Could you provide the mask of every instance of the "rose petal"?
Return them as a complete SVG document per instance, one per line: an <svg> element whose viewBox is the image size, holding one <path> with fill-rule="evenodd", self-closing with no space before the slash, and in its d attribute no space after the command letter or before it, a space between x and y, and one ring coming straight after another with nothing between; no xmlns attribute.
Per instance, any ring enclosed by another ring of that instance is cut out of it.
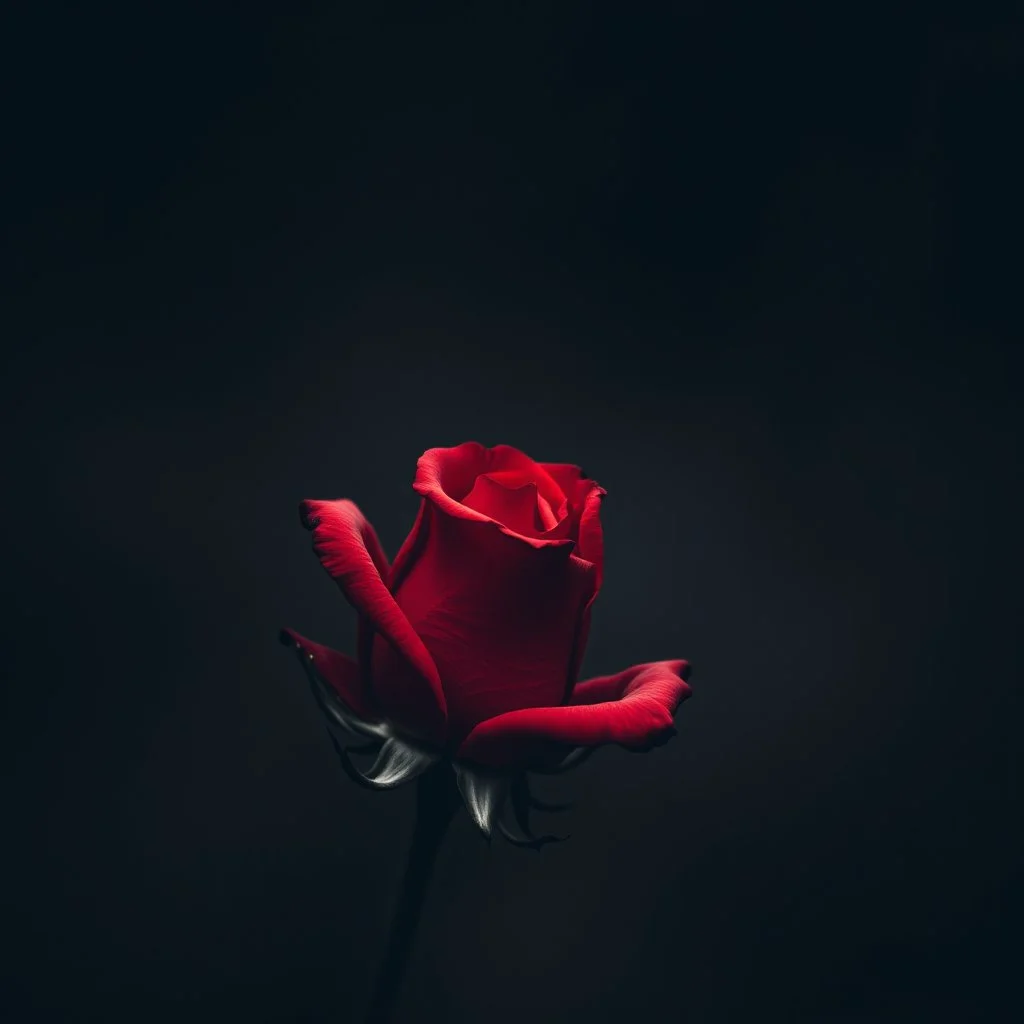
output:
<svg viewBox="0 0 1024 1024"><path fill-rule="evenodd" d="M425 537L394 590L396 600L433 657L445 688L449 740L456 743L479 722L517 708L559 704L574 680L571 674L581 610L589 603L595 590L596 566L571 554L571 549L551 546L536 551L493 526L447 516L427 500L420 530ZM374 651L374 676L392 674L391 657L378 641Z"/></svg>
<svg viewBox="0 0 1024 1024"><path fill-rule="evenodd" d="M542 463L537 462L518 449L507 445L498 445L489 450L489 462L488 471L518 471L527 475L537 486L540 493L553 507L557 507L567 495L552 476L547 472Z"/></svg>
<svg viewBox="0 0 1024 1024"><path fill-rule="evenodd" d="M521 469L516 470L493 470L486 473L489 478L505 487L512 489L518 488L530 484L537 484L530 473Z"/></svg>
<svg viewBox="0 0 1024 1024"><path fill-rule="evenodd" d="M565 518L568 512L568 500L563 496L554 506L537 487L537 483L528 472L521 470L512 470L508 471L493 471L483 475L480 479L486 479L497 483L506 488L515 489L529 486L533 488L536 498L535 502L538 518L535 524L537 533L543 533L549 531ZM463 502L478 508L467 497Z"/></svg>
<svg viewBox="0 0 1024 1024"><path fill-rule="evenodd" d="M390 678L374 679L373 696L388 712L403 720L416 722L424 738L439 739L445 734L446 704L436 666L423 643L387 588L388 567L373 529L354 503L347 500L322 501L309 499L300 504L302 523L312 531L314 551L348 600L401 657L411 671L396 673Z"/></svg>
<svg viewBox="0 0 1024 1024"><path fill-rule="evenodd" d="M345 706L360 719L375 719L363 676L357 663L351 658L335 650L312 641L290 629L282 629L281 641L309 659L318 676L324 680Z"/></svg>
<svg viewBox="0 0 1024 1024"><path fill-rule="evenodd" d="M414 482L415 490L420 482L434 484L439 491L457 504L471 490L476 477L490 469L488 448L476 442L466 442L454 447L428 449L417 461L417 470Z"/></svg>
<svg viewBox="0 0 1024 1024"><path fill-rule="evenodd" d="M591 611L600 589L600 581L598 573L594 568L594 589L582 609L576 626L564 700L568 703L569 697L577 683L589 636L592 615ZM580 558L582 565L591 565L591 564Z"/></svg>
<svg viewBox="0 0 1024 1024"><path fill-rule="evenodd" d="M600 520L600 505L606 491L591 481L585 481L588 487L579 516L577 531L578 542L575 555L594 566L595 576L595 586L592 594L580 614L571 662L568 685L570 689L574 686L578 677L586 647L590 628L592 606L598 595L603 581L603 532Z"/></svg>
<svg viewBox="0 0 1024 1024"><path fill-rule="evenodd" d="M607 492L594 481L586 477L580 467L570 464L545 463L541 466L558 484L568 499L570 517L575 516L577 524L575 534L579 538L576 554L598 565L599 580L603 574L603 535L599 516L601 501Z"/></svg>
<svg viewBox="0 0 1024 1024"><path fill-rule="evenodd" d="M528 481L509 486L497 478L501 474L482 474L477 479L472 489L462 502L466 506L482 513L505 527L530 537L537 537L545 528L540 521L538 505L539 494L535 483Z"/></svg>
<svg viewBox="0 0 1024 1024"><path fill-rule="evenodd" d="M607 492L601 487L592 483L584 498L579 522L577 555L595 564L597 568L599 587L603 576L604 551L603 546L603 531L600 519L600 509L602 501Z"/></svg>
<svg viewBox="0 0 1024 1024"><path fill-rule="evenodd" d="M390 737L384 743L373 765L364 777L374 788L381 789L394 788L421 775L440 759L440 755L435 751L429 750L395 737Z"/></svg>
<svg viewBox="0 0 1024 1024"><path fill-rule="evenodd" d="M490 765L525 764L545 757L553 745L590 747L614 742L631 749L644 749L668 737L673 732L673 717L678 705L692 693L685 679L689 672L689 664L681 659L637 665L615 675L594 678L578 685L573 692L571 705L559 707L542 707L511 711L480 723L461 744L457 756L473 762Z"/></svg>
<svg viewBox="0 0 1024 1024"><path fill-rule="evenodd" d="M568 505L564 498L556 512L544 496L538 493L537 498L537 506L541 531L545 532L555 529L566 516Z"/></svg>
<svg viewBox="0 0 1024 1024"><path fill-rule="evenodd" d="M397 590L408 571L422 551L428 539L428 502L422 500L412 529L399 550L392 564L390 576L390 589L393 595Z"/></svg>
<svg viewBox="0 0 1024 1024"><path fill-rule="evenodd" d="M509 786L509 781L504 776L478 772L465 765L453 764L459 791L473 821L488 840L492 837L493 828L502 810Z"/></svg>
<svg viewBox="0 0 1024 1024"><path fill-rule="evenodd" d="M474 442L468 442L453 448L438 448L427 450L418 461L414 489L448 516L458 519L485 523L536 548L552 546L569 546L575 543L560 526L543 536L531 536L508 526L481 512L464 504L463 500L473 489L478 477L491 471L536 469L535 481L539 492L551 503L553 499L560 504L564 496L555 482L524 454L508 446L497 446L490 450Z"/></svg>
<svg viewBox="0 0 1024 1024"><path fill-rule="evenodd" d="M554 480L566 497L571 497L575 492L577 483L584 479L585 475L580 467L572 464L550 463L540 463L541 468Z"/></svg>

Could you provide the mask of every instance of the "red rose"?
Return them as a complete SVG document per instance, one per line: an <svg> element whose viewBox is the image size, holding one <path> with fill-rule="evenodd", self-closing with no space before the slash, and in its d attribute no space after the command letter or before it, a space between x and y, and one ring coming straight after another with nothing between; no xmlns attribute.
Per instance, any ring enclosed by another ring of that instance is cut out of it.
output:
<svg viewBox="0 0 1024 1024"><path fill-rule="evenodd" d="M348 770L373 785L392 786L419 773L444 755L453 759L466 800L487 832L510 779L524 769L549 770L573 750L581 754L607 742L642 750L671 736L676 706L690 694L687 662L678 660L641 664L615 675L575 682L587 639L591 605L602 583L603 541L599 512L604 490L574 465L538 463L512 447L469 444L429 450L419 459L414 488L423 498L415 525L390 567L370 524L350 500L304 501L300 507L302 521L313 533L314 551L359 614L359 663L286 630L282 638L302 655L325 711L337 727L383 744L377 762L367 775L354 770L341 743L337 745Z"/></svg>

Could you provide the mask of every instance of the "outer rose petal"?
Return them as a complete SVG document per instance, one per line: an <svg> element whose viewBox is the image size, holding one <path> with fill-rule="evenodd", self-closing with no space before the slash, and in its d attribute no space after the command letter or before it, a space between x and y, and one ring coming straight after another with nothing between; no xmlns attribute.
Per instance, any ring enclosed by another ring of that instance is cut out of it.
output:
<svg viewBox="0 0 1024 1024"><path fill-rule="evenodd" d="M578 685L572 693L572 705L557 707L538 707L508 712L478 724L458 748L458 758L494 766L524 764L543 759L553 745L576 747L616 743L631 749L645 749L670 735L673 728L673 717L678 705L692 693L684 678L689 674L689 664L681 659L637 665L616 675L594 678Z"/></svg>
<svg viewBox="0 0 1024 1024"><path fill-rule="evenodd" d="M580 467L570 464L544 463L542 467L558 484L568 499L571 513L578 517L578 546L575 554L597 565L599 580L603 573L603 534L599 516L601 501L607 492L594 481L586 477Z"/></svg>
<svg viewBox="0 0 1024 1024"><path fill-rule="evenodd" d="M348 709L361 718L371 720L377 717L371 707L363 676L357 663L351 658L337 651L308 639L290 629L282 629L282 640L312 657L317 673L335 692Z"/></svg>
<svg viewBox="0 0 1024 1024"><path fill-rule="evenodd" d="M446 704L436 666L428 651L389 591L387 585L388 567L373 529L354 503L347 500L322 501L308 500L300 504L302 523L312 531L314 551L349 601L400 656L408 671L374 681L373 695L387 710L416 725L417 731L426 738L440 740L445 732Z"/></svg>
<svg viewBox="0 0 1024 1024"><path fill-rule="evenodd" d="M427 538L426 501L421 501L415 522L410 532L400 548L392 564L390 580L390 589L394 595L409 569L421 552Z"/></svg>
<svg viewBox="0 0 1024 1024"><path fill-rule="evenodd" d="M577 555L595 564L597 568L599 585L603 575L604 550L603 545L603 531L600 519L600 509L602 500L607 492L594 482L588 481L589 487L584 496L579 522Z"/></svg>
<svg viewBox="0 0 1024 1024"><path fill-rule="evenodd" d="M554 463L540 463L542 468L558 485L567 498L571 498L574 493L577 483L585 478L585 475L580 467L572 464Z"/></svg>
<svg viewBox="0 0 1024 1024"><path fill-rule="evenodd" d="M595 588L591 596L582 609L576 628L564 700L568 702L573 689L576 685L589 637L591 621L591 608L599 592L599 577L595 575Z"/></svg>
<svg viewBox="0 0 1024 1024"><path fill-rule="evenodd" d="M491 520L479 522L445 514L432 500L424 501L414 534L397 557L393 589L395 598L437 664L445 691L450 741L455 745L480 722L514 709L556 704L563 700L568 686L580 613L595 592L595 565L572 555L569 546L546 545L538 550L524 544L522 538L499 531ZM374 679L387 678L402 671L393 654L377 641L373 655Z"/></svg>

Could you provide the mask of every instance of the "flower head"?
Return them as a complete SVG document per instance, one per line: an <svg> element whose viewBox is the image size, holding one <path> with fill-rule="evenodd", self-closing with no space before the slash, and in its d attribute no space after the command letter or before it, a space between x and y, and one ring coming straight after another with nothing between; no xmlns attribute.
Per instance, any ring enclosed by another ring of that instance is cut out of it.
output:
<svg viewBox="0 0 1024 1024"><path fill-rule="evenodd" d="M643 663L613 675L577 681L590 623L590 610L603 582L603 537L599 514L605 491L574 465L536 462L509 445L490 448L472 442L428 451L419 459L414 488L423 498L414 527L390 566L372 527L354 503L345 499L301 502L301 521L312 532L314 552L360 616L356 660L285 629L281 638L302 660L345 770L358 784L388 789L415 778L443 758L451 761L467 808L487 837L495 827L516 844L538 846L555 837L532 835L527 816L531 802L526 772L556 773L574 765L599 746L610 743L644 750L671 737L675 710L690 695L688 662L676 660ZM351 759L358 752L377 754L369 771L360 771ZM512 833L501 816L510 805L522 835Z"/></svg>

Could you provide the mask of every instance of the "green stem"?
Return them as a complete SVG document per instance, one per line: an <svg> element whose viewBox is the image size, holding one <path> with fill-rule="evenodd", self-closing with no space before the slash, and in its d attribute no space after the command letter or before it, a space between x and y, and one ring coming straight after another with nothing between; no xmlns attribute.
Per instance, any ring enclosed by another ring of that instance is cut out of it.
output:
<svg viewBox="0 0 1024 1024"><path fill-rule="evenodd" d="M436 857L450 821L459 804L459 796L450 764L441 763L425 773L417 782L417 805L415 826L398 902L394 913L386 952L375 985L365 1020L366 1024L386 1024L391 1021L414 943L416 932Z"/></svg>

